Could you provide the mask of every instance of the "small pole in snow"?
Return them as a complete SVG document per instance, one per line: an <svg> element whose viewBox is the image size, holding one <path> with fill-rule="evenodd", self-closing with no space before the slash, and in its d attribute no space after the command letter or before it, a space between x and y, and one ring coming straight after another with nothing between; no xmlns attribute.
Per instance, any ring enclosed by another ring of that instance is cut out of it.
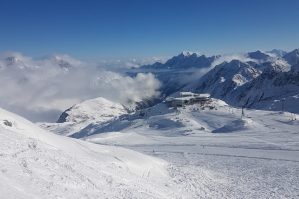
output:
<svg viewBox="0 0 299 199"><path fill-rule="evenodd" d="M282 104L282 113L284 110L285 102L285 98L284 98L281 100Z"/></svg>
<svg viewBox="0 0 299 199"><path fill-rule="evenodd" d="M244 110L244 106L242 106L242 107L241 120L245 115Z"/></svg>

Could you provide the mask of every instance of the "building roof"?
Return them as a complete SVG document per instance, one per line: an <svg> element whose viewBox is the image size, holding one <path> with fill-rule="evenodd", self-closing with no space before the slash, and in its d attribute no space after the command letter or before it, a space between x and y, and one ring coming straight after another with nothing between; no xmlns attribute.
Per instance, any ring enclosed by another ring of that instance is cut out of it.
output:
<svg viewBox="0 0 299 199"><path fill-rule="evenodd" d="M189 92L180 92L180 95L183 96L191 96L195 95L195 93Z"/></svg>
<svg viewBox="0 0 299 199"><path fill-rule="evenodd" d="M180 96L178 97L169 97L164 101L168 102L177 101L175 102L191 101L193 99L205 99L210 98L210 94L206 93L207 94L198 94L190 92L180 92Z"/></svg>
<svg viewBox="0 0 299 199"><path fill-rule="evenodd" d="M187 96L185 97L181 97L173 98L173 100L179 101L190 100L195 98L191 96Z"/></svg>
<svg viewBox="0 0 299 199"><path fill-rule="evenodd" d="M206 93L204 94L197 94L197 97L208 98L210 97L210 94Z"/></svg>

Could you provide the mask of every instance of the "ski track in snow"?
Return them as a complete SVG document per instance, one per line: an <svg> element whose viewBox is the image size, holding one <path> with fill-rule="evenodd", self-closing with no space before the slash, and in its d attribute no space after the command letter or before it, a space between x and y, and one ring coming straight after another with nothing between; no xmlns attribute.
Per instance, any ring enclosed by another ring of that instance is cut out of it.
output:
<svg viewBox="0 0 299 199"><path fill-rule="evenodd" d="M162 153L155 155L171 162L174 162L169 169L171 175L182 188L182 193L187 193L181 196L187 198L297 198L299 189L298 189L297 185L299 181L299 175L298 177L299 167L298 162L290 162L271 160L252 159L236 157L226 157L211 155L207 156L196 153Z"/></svg>
<svg viewBox="0 0 299 199"><path fill-rule="evenodd" d="M195 106L189 106L170 113L156 114L154 109L148 119L139 118L130 123L133 124L123 129L115 136L111 133L101 133L85 139L97 143L121 146L163 159L169 162L168 170L171 177L178 186L176 198L230 199L257 198L281 199L290 198L299 198L299 138L298 121L291 121L287 113L266 111L246 110L244 119L240 119L241 110L236 108L220 107L216 110L201 111ZM166 128L165 126L159 125L159 121L167 121L165 120L179 122L183 125ZM228 132L210 133L216 129L223 129L223 127L230 129Z"/></svg>

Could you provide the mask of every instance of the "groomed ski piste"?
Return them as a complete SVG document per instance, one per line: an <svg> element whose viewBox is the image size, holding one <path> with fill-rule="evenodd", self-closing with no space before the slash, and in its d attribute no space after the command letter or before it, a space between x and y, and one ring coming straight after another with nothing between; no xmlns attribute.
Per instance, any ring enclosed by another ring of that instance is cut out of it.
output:
<svg viewBox="0 0 299 199"><path fill-rule="evenodd" d="M243 109L243 116L242 109L230 107L223 101L214 99L208 106L203 107L197 104L178 108L169 108L163 103L135 114L122 117L106 126L97 129L97 125L91 125L79 133L85 140L99 144L116 145L132 149L168 161L168 173L179 187L177 191L179 198L280 198L299 198L299 192L299 137L299 116L291 113ZM84 133L93 132L90 136L84 137Z"/></svg>

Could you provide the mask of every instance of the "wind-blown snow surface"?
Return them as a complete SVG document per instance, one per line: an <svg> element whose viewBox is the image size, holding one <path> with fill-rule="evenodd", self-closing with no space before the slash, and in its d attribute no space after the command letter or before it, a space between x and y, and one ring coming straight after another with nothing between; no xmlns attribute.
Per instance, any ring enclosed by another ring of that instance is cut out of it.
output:
<svg viewBox="0 0 299 199"><path fill-rule="evenodd" d="M74 136L96 143L111 145L119 145L158 157L166 160L170 163L168 170L174 181L180 184L177 191L182 198L230 198L299 198L299 192L299 136L299 116L286 112L261 111L257 110L245 110L245 116L241 117L241 109L231 107L222 101L214 99L211 103L203 107L197 104L175 109L168 108L164 103L130 115L123 116L106 126L91 125Z"/></svg>
<svg viewBox="0 0 299 199"><path fill-rule="evenodd" d="M52 134L41 129L30 122L18 116L1 109L0 110L0 196L5 199L16 198L128 198L175 198L174 188L166 170L167 163L165 161L123 148L108 146L103 146Z"/></svg>

